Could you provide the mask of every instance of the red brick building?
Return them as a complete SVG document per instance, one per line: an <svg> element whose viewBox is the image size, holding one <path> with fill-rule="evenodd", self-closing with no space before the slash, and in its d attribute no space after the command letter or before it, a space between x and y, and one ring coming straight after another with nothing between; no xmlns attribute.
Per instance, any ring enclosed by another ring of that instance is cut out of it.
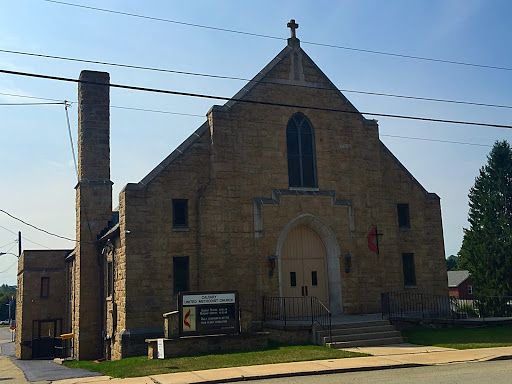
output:
<svg viewBox="0 0 512 384"><path fill-rule="evenodd" d="M469 274L469 271L465 270L459 271L448 271L448 279L449 295L461 299L471 299L471 300L475 298L474 293L474 286Z"/></svg>

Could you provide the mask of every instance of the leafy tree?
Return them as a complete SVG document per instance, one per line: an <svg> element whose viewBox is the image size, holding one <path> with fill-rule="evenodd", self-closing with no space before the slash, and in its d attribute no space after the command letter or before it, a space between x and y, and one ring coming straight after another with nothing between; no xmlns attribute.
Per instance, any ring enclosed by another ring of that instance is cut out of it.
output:
<svg viewBox="0 0 512 384"><path fill-rule="evenodd" d="M447 269L448 271L457 270L458 268L458 257L455 255L451 255L447 258L446 263L447 261Z"/></svg>
<svg viewBox="0 0 512 384"><path fill-rule="evenodd" d="M14 296L14 301L16 298L16 286L9 286L4 284L0 286L0 320L4 320L8 319L9 313L9 308L8 304L11 297ZM15 307L14 304L11 308L11 317L14 318L14 311Z"/></svg>
<svg viewBox="0 0 512 384"><path fill-rule="evenodd" d="M478 295L512 295L512 150L507 141L497 141L487 158L487 164L480 169L479 175L469 193L469 229L464 229L464 238L459 254L459 268L469 270Z"/></svg>

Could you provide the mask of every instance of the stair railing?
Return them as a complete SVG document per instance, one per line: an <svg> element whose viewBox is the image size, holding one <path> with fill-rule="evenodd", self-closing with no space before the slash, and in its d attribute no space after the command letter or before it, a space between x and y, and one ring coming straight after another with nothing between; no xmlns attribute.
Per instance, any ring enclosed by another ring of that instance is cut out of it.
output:
<svg viewBox="0 0 512 384"><path fill-rule="evenodd" d="M288 322L296 322L311 323L312 327L316 323L324 330L329 332L330 343L332 340L332 319L331 312L317 297L311 296L303 296L299 297L263 297L263 320L266 321L274 320L283 321L286 326Z"/></svg>

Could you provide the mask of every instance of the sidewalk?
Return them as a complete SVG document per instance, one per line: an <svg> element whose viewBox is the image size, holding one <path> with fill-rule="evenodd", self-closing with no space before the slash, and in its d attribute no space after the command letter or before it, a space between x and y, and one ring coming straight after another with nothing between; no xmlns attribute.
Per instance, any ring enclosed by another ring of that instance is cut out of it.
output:
<svg viewBox="0 0 512 384"><path fill-rule="evenodd" d="M274 364L239 367L187 372L163 374L145 377L122 379L111 379L105 376L62 380L52 382L56 384L130 384L134 383L149 384L177 384L222 383L261 379L334 373L351 372L437 365L456 363L512 359L512 347L487 348L467 350L458 350L435 347L426 347L409 344L400 344L391 346L351 348L347 350L372 354L372 357L363 357Z"/></svg>

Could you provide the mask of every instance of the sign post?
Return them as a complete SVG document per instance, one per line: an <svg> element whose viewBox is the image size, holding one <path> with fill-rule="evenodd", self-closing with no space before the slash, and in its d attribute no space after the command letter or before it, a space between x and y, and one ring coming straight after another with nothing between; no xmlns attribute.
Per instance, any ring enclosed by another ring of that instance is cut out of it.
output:
<svg viewBox="0 0 512 384"><path fill-rule="evenodd" d="M240 332L239 321L239 309L238 292L234 291L228 292L183 292L179 294L179 307L180 325L179 330L180 336L227 334L237 334Z"/></svg>
<svg viewBox="0 0 512 384"><path fill-rule="evenodd" d="M164 339L162 338L158 338L157 341L157 358L159 359L163 359L165 358L164 345Z"/></svg>

